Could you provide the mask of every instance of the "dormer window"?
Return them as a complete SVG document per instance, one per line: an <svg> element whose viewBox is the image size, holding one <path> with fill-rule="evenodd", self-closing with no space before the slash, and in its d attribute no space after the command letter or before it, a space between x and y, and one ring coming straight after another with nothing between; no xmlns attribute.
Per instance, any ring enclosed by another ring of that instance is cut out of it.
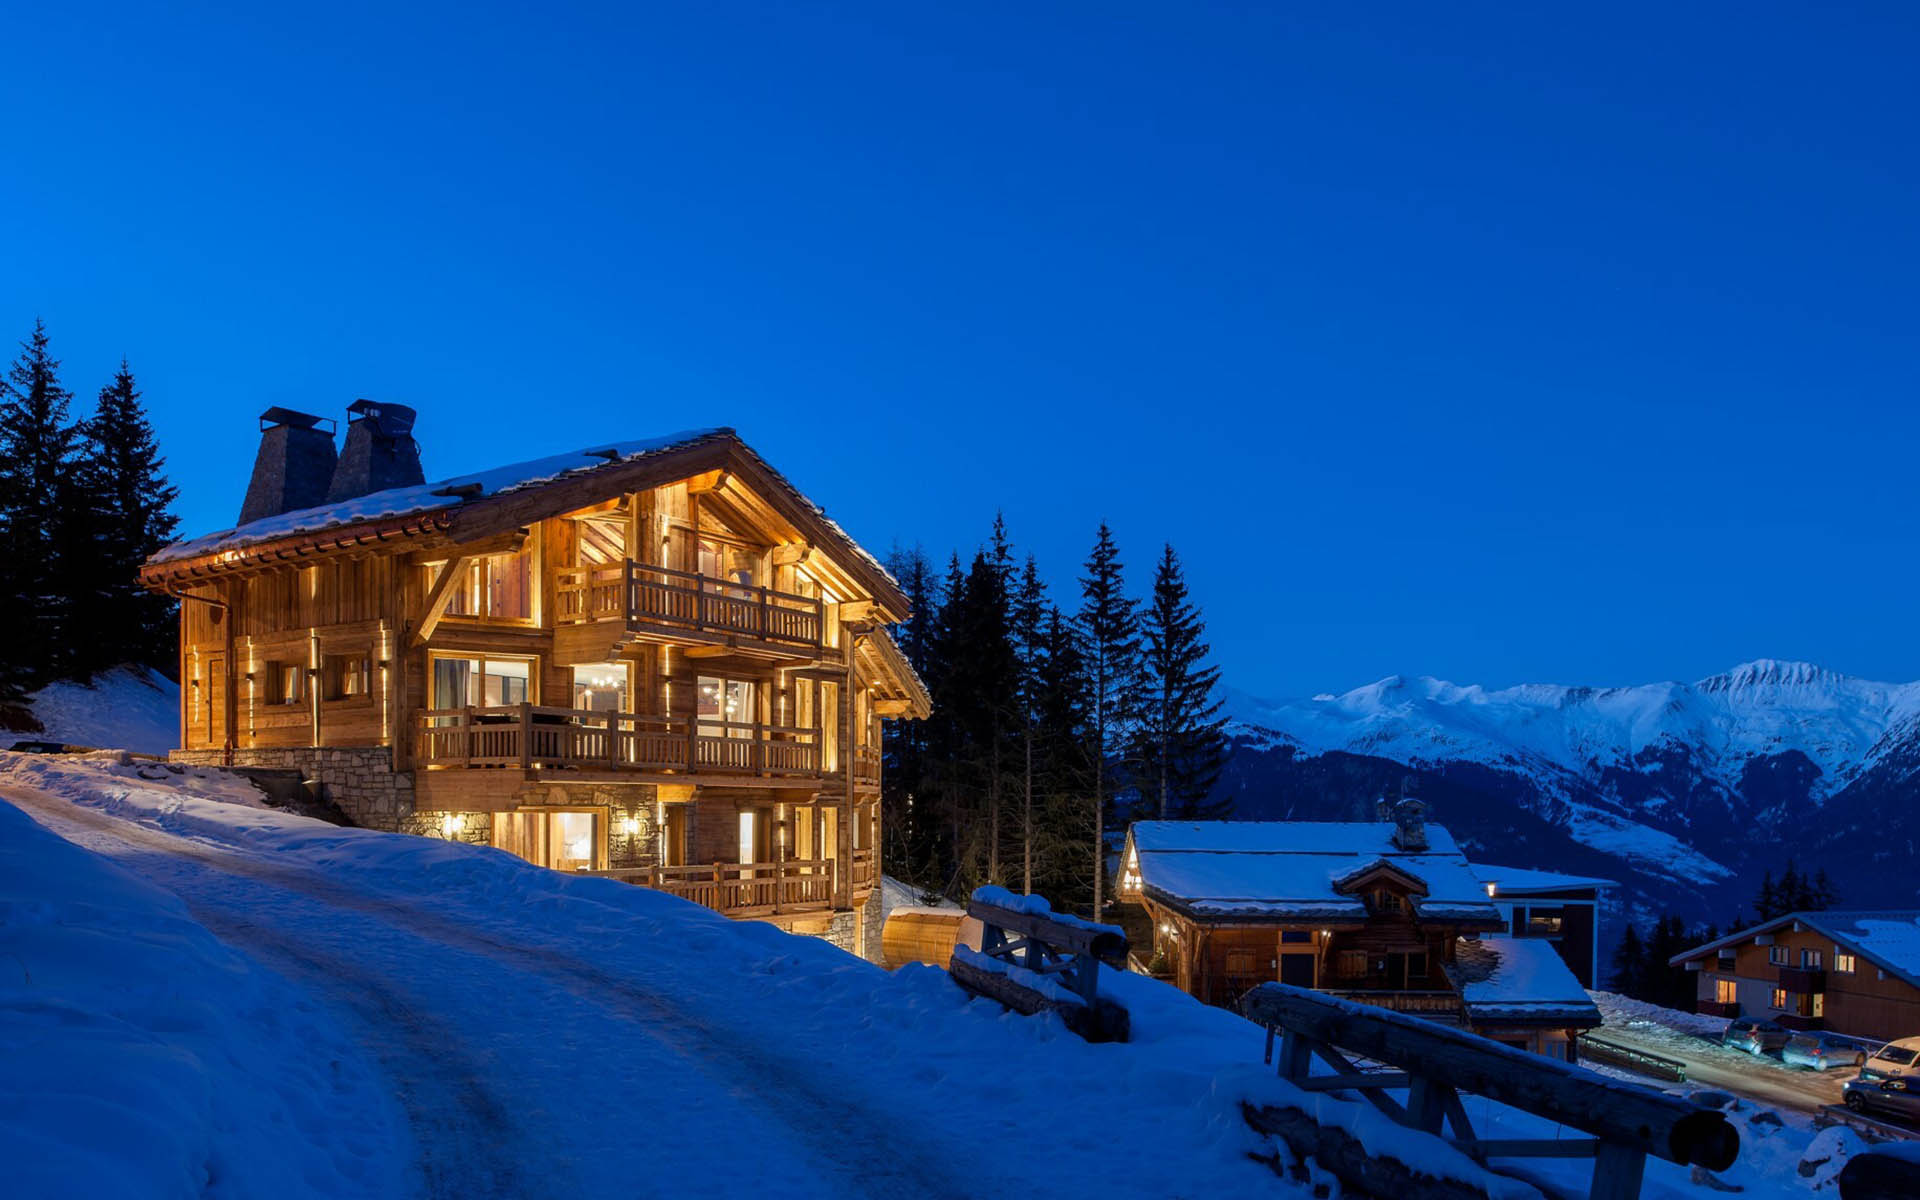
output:
<svg viewBox="0 0 1920 1200"><path fill-rule="evenodd" d="M1373 898L1373 907L1376 912L1395 913L1403 911L1405 906L1404 899L1399 893L1384 889L1374 891Z"/></svg>

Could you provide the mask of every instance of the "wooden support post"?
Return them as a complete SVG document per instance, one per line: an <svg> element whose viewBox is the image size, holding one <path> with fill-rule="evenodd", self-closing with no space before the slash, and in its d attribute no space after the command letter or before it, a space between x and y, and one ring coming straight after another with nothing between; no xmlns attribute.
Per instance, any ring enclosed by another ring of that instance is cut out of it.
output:
<svg viewBox="0 0 1920 1200"><path fill-rule="evenodd" d="M1281 1078L1293 1081L1305 1079L1310 1071L1310 1044L1304 1036L1289 1030L1282 1034L1277 1072Z"/></svg>
<svg viewBox="0 0 1920 1200"><path fill-rule="evenodd" d="M457 555L443 563L428 592L425 611L410 639L410 645L417 647L426 644L444 615L456 585L463 575L471 556Z"/></svg>
<svg viewBox="0 0 1920 1200"><path fill-rule="evenodd" d="M1640 1149L1610 1141L1600 1141L1596 1147L1594 1168L1588 1200L1635 1200L1639 1197L1645 1167L1646 1153Z"/></svg>
<svg viewBox="0 0 1920 1200"><path fill-rule="evenodd" d="M524 701L519 704L519 724L521 747L521 769L531 769L533 760L532 723L532 705Z"/></svg>
<svg viewBox="0 0 1920 1200"><path fill-rule="evenodd" d="M1430 1076L1417 1073L1411 1077L1407 1106L1409 1121L1412 1127L1430 1134L1441 1133L1445 1113L1443 1093L1450 1089Z"/></svg>

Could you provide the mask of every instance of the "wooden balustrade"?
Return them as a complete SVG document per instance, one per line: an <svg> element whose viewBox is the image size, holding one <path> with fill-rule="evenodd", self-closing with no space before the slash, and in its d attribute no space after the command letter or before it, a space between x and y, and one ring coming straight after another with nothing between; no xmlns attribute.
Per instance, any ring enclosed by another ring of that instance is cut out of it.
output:
<svg viewBox="0 0 1920 1200"><path fill-rule="evenodd" d="M764 776L820 776L822 732L815 728L757 724L693 722L680 718L526 705L427 710L420 714L416 742L417 760L425 767L493 767L606 769Z"/></svg>
<svg viewBox="0 0 1920 1200"><path fill-rule="evenodd" d="M824 615L823 600L628 560L619 566L567 569L556 572L556 624L622 619L631 628L656 628L709 638L740 638L809 653L817 652L823 643Z"/></svg>
<svg viewBox="0 0 1920 1200"><path fill-rule="evenodd" d="M734 915L804 911L831 908L833 897L833 863L823 860L792 860L776 863L718 863L694 866L661 866L581 872L616 879L665 891L722 913Z"/></svg>
<svg viewBox="0 0 1920 1200"><path fill-rule="evenodd" d="M852 884L855 890L870 889L874 883L874 857L872 849L856 849L851 852L851 874Z"/></svg>
<svg viewBox="0 0 1920 1200"><path fill-rule="evenodd" d="M861 745L855 747L852 758L852 768L856 781L877 786L881 776L881 750L875 746Z"/></svg>

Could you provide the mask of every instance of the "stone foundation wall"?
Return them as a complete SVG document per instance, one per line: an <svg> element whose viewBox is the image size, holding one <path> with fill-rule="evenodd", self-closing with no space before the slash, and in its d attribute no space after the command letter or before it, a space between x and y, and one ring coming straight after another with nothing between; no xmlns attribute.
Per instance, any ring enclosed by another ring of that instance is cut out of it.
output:
<svg viewBox="0 0 1920 1200"><path fill-rule="evenodd" d="M880 887L876 885L871 892L863 908L859 910L862 924L862 943L859 952L863 958L878 965L884 965L882 951L882 932L884 916Z"/></svg>
<svg viewBox="0 0 1920 1200"><path fill-rule="evenodd" d="M857 944L858 930L855 911L837 911L833 914L827 930L819 936L851 954L858 954Z"/></svg>
<svg viewBox="0 0 1920 1200"><path fill-rule="evenodd" d="M304 778L319 781L322 799L336 806L359 827L401 832L414 818L414 791L412 774L393 772L390 747L273 747L234 749L233 765L299 770ZM170 752L169 760L203 766L224 766L223 750L177 750Z"/></svg>

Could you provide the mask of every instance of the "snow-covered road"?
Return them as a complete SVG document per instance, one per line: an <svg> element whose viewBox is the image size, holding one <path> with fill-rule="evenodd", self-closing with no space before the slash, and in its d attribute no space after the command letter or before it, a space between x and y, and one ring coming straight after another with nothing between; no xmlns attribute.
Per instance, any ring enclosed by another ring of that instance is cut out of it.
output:
<svg viewBox="0 0 1920 1200"><path fill-rule="evenodd" d="M1812 1114L1829 1105L1841 1103L1844 1083L1856 1074L1850 1069L1821 1072L1786 1065L1773 1058L1758 1058L1697 1037L1671 1031L1655 1034L1639 1028L1620 1028L1610 1025L1603 1032L1604 1037L1628 1047L1683 1062L1688 1081L1789 1110Z"/></svg>
<svg viewBox="0 0 1920 1200"><path fill-rule="evenodd" d="M690 1022L671 1002L508 926L483 931L424 909L405 895L368 893L306 869L136 824L9 782L0 793L51 830L174 892L222 940L258 958L331 1008L387 1072L414 1128L426 1194L433 1196L622 1195L675 1192L704 1177L723 1194L926 1196L985 1194L995 1189L947 1162L926 1160L892 1123L858 1116L858 1088L828 1095L707 1023Z"/></svg>

